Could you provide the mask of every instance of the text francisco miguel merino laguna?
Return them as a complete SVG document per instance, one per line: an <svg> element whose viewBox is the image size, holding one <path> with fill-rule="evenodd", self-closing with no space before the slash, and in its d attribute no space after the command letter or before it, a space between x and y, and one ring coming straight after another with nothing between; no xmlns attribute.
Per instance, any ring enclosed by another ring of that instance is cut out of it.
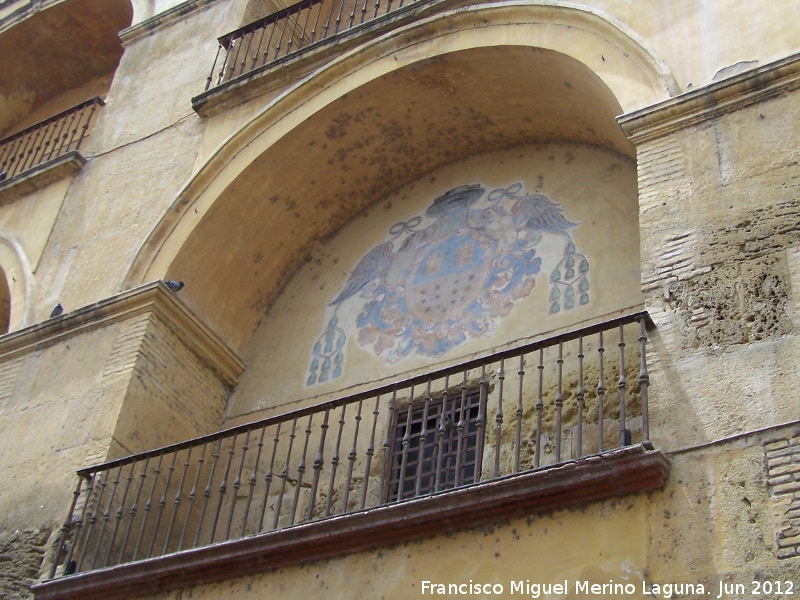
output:
<svg viewBox="0 0 800 600"><path fill-rule="evenodd" d="M528 580L510 581L508 591L510 595L524 595L532 598L573 593L591 596L615 596L641 594L648 597L659 597L670 598L674 595L704 595L708 593L702 584L678 583L655 584L643 581L640 588L632 583L619 583L611 581L602 584L576 580L571 584L566 580L559 583L533 583ZM470 595L504 595L507 587L500 583L477 583L470 580L464 583L439 583L426 580L421 580L421 595L441 595L447 596ZM721 598L722 594L720 590L720 594L712 597Z"/></svg>

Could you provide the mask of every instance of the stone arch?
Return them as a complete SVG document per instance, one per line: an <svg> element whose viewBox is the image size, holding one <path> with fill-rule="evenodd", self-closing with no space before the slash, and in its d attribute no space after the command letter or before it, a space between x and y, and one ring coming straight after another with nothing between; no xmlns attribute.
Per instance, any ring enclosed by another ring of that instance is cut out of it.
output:
<svg viewBox="0 0 800 600"><path fill-rule="evenodd" d="M13 236L0 231L0 269L4 279L5 287L0 281L0 333L4 333L17 330L34 323L33 308L30 301L33 295L33 272L24 250L20 244Z"/></svg>
<svg viewBox="0 0 800 600"><path fill-rule="evenodd" d="M186 185L140 249L124 282L125 289L165 276L189 279L184 299L235 348L242 350L260 317L282 285L307 254L306 248L331 235L335 229L365 208L364 195L371 202L408 181L390 166L369 174L371 185L319 201L310 193L289 190L265 171L286 175L286 169L298 169L297 163L284 157L317 153L328 164L306 165L302 178L321 170L330 178L355 179L336 170L337 157L320 150L348 128L333 113L339 108L372 99L392 89L392 79L402 77L419 84L420 89L459 70L476 51L496 65L511 71L511 81L524 81L542 67L549 69L548 84L555 91L563 74L578 80L584 102L569 96L574 111L587 113L587 122L577 123L573 113L554 116L550 132L528 131L528 141L560 131L568 139L596 145L633 157L633 151L613 117L669 97L676 92L675 83L663 62L637 37L609 16L591 9L561 2L506 2L468 7L427 18L359 47L294 85L221 144ZM294 237L251 248L215 247L221 231L238 231L237 236L258 234L247 229L246 221L262 220L270 230L313 212L316 224ZM498 98L511 108L514 89L503 95L496 90L482 95L482 107L488 110ZM455 96L471 83L452 81L441 91L456 111ZM402 117L399 108L375 126L384 138L393 134L385 128ZM473 133L461 141L467 144L499 144ZM367 144L373 132L362 131L352 147ZM316 142L309 137L311 131L325 132ZM213 255L219 258L212 266L202 257ZM439 158L442 163L456 158L457 152ZM456 118L439 112L436 116L456 122ZM497 135L501 137L510 131L508 124ZM502 141L519 144L521 138ZM395 144L400 157L404 146ZM235 215L227 212L236 204Z"/></svg>

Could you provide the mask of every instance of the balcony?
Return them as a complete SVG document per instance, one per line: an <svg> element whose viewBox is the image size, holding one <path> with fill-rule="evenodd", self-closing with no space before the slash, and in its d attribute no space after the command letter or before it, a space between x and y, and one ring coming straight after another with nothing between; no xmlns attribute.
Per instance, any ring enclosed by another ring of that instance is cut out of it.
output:
<svg viewBox="0 0 800 600"><path fill-rule="evenodd" d="M98 97L95 97L37 124L12 135L0 141L0 192L16 185L18 193L23 194L44 186L80 168L86 160L78 153L82 143L96 120L97 108L105 103Z"/></svg>
<svg viewBox="0 0 800 600"><path fill-rule="evenodd" d="M242 93L239 87L254 80L261 74L302 55L323 47L337 45L342 52L351 40L358 39L363 41L367 32L378 32L385 25L413 17L412 10L431 4L429 0L303 0L218 38L219 46L203 93L193 99L193 106L203 117L214 113L215 98L225 94L228 89L237 89L236 97L225 101L240 102L250 96Z"/></svg>
<svg viewBox="0 0 800 600"><path fill-rule="evenodd" d="M503 519L663 487L670 463L649 441L648 412L647 313L635 313L375 389L236 427L207 436L81 470L57 559L48 580L34 587L37 598L123 598L313 560Z"/></svg>

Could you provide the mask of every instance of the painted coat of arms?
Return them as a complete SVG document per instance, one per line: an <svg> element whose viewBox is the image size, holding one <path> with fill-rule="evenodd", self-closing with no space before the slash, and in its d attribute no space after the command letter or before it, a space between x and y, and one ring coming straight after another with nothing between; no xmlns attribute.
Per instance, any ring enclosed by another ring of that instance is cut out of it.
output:
<svg viewBox="0 0 800 600"><path fill-rule="evenodd" d="M341 377L347 334L337 315L340 307L349 301L362 303L354 325L359 345L394 364L412 354L437 358L465 341L490 336L519 301L531 294L543 265L536 248L544 241L558 245L561 258L550 273L549 314L589 303L589 264L585 256L578 254L569 230L579 225L564 217L564 209L542 193L527 193L519 182L489 192L480 184L461 185L437 198L423 213L389 228L387 240L367 253L354 268L338 295L329 304L332 315L312 350L307 385L312 385Z"/></svg>

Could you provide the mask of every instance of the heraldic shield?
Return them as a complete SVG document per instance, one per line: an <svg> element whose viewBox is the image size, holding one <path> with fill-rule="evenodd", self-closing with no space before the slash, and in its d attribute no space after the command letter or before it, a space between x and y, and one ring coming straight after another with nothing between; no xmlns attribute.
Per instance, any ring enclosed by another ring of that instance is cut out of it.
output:
<svg viewBox="0 0 800 600"><path fill-rule="evenodd" d="M548 303L550 315L589 302L589 262L578 252L568 230L579 225L566 219L562 208L543 193L527 193L519 181L486 194L486 187L476 183L459 186L436 198L424 213L390 227L387 240L367 253L353 269L339 294L329 304L332 315L312 350L307 385L312 385L341 377L348 330L356 329L358 345L393 364L411 355L439 357L465 341L489 336L520 300L531 294L542 266L536 249L545 235L563 246L563 257L551 271ZM339 323L338 309L349 301L362 303L354 324L349 326Z"/></svg>

